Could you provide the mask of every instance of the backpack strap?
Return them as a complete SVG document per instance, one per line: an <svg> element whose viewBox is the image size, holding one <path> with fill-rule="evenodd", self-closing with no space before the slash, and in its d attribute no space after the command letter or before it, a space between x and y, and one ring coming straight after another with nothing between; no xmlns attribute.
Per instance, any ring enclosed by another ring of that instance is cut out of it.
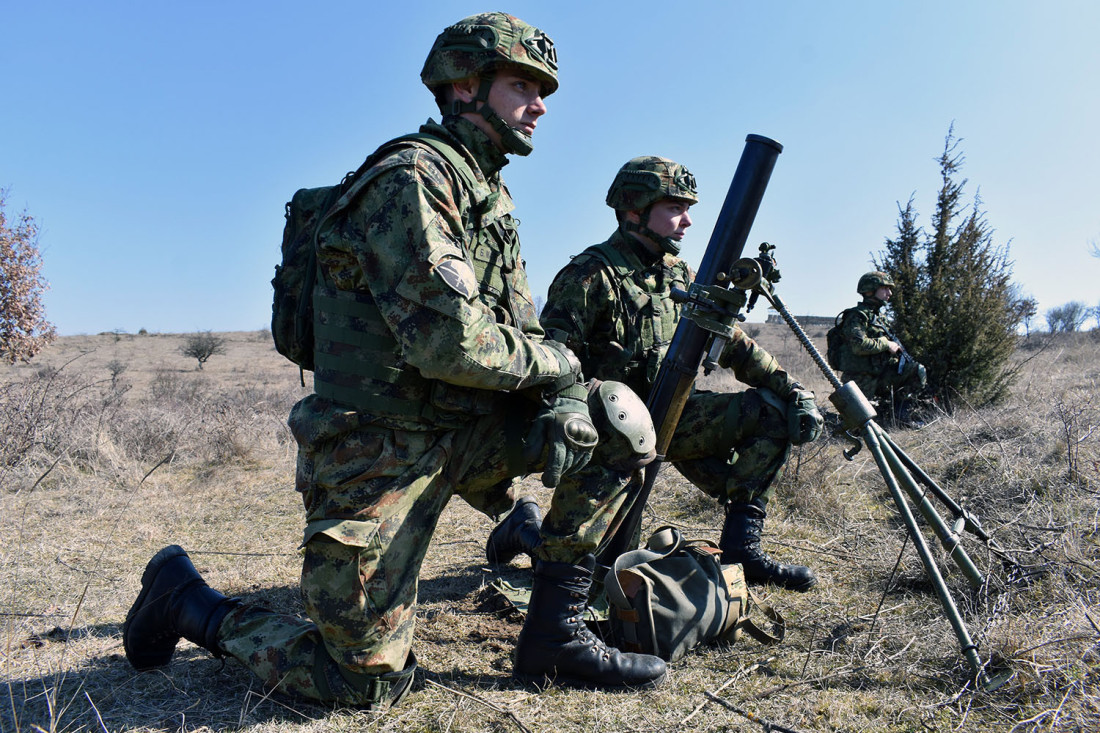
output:
<svg viewBox="0 0 1100 733"><path fill-rule="evenodd" d="M470 165L454 146L440 138L426 133L418 132L396 138L385 143L369 156L359 169L345 178L341 186L346 188L330 209L320 221L316 231L321 229L326 219L348 206L370 181L387 169L375 166L383 157L411 143L420 143L432 149L446 159L471 191L476 202L480 203L490 196L488 185L475 174Z"/></svg>

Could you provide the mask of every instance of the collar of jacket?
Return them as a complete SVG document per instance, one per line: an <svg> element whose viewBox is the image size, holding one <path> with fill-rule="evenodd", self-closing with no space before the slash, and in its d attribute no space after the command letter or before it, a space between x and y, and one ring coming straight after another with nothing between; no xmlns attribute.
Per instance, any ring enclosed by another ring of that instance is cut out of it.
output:
<svg viewBox="0 0 1100 733"><path fill-rule="evenodd" d="M662 253L655 254L646 248L644 244L628 233L624 233L620 226L609 240L610 244L623 253L634 269L640 271L650 269L660 264L664 258Z"/></svg>
<svg viewBox="0 0 1100 733"><path fill-rule="evenodd" d="M877 316L885 304L884 302L876 298L865 296L860 304L870 310Z"/></svg>
<svg viewBox="0 0 1100 733"><path fill-rule="evenodd" d="M508 162L508 157L494 145L487 134L470 121L458 116L449 115L443 117L441 124L431 119L421 127L420 131L456 141L470 153L486 179L493 179Z"/></svg>

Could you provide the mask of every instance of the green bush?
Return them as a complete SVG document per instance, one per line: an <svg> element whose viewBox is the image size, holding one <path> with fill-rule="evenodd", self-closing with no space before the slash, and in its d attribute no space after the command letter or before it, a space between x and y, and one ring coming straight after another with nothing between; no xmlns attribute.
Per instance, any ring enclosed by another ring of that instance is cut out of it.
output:
<svg viewBox="0 0 1100 733"><path fill-rule="evenodd" d="M896 238L885 242L885 250L872 259L878 268L890 274L897 285L889 307L895 332L908 349L928 369L929 387L944 408L950 410L961 401L982 406L1004 398L1016 372L1008 363L1017 345L1017 330L1028 310L1011 278L1012 268L1007 246L996 245L978 195L968 207L961 202L966 180L955 180L963 161L953 129L949 130L939 162L942 182L929 232L918 226L912 198L900 212Z"/></svg>

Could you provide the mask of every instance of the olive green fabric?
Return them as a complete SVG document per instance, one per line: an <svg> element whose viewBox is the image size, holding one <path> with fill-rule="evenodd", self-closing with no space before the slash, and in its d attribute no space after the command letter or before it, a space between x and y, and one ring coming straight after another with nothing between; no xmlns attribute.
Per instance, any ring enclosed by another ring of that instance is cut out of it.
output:
<svg viewBox="0 0 1100 733"><path fill-rule="evenodd" d="M643 548L620 555L608 571L604 583L609 607L608 616L614 645L624 651L657 655L667 661L676 661L698 645L713 642L735 643L745 631L762 643L770 645L780 642L785 634L785 623L781 615L769 606L761 604L748 589L741 565L720 565L721 552L714 543L702 540L685 540L677 529L666 526L657 530ZM749 618L755 604L771 620L774 634L762 629Z"/></svg>

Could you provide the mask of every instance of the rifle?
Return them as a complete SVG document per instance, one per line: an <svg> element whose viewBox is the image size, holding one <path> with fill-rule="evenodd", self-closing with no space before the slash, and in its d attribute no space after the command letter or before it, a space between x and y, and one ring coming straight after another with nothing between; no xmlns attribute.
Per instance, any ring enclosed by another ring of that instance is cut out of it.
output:
<svg viewBox="0 0 1100 733"><path fill-rule="evenodd" d="M900 348L898 360L897 373L900 375L908 364L915 361L908 352L900 340L885 325L880 319L878 324L888 339L898 344Z"/></svg>
<svg viewBox="0 0 1100 733"><path fill-rule="evenodd" d="M657 431L656 449L657 458L646 466L643 479L622 522L598 554L600 564L610 565L616 557L637 547L643 511L683 410L690 395L701 364L709 370L717 366L717 359L733 331L732 320L744 319L738 311L745 305L746 291L737 289L731 273L741 255L782 145L764 136L749 134L695 279L686 292L677 291L672 294L681 304L679 321L646 403ZM636 474L631 482L636 488L638 479Z"/></svg>

